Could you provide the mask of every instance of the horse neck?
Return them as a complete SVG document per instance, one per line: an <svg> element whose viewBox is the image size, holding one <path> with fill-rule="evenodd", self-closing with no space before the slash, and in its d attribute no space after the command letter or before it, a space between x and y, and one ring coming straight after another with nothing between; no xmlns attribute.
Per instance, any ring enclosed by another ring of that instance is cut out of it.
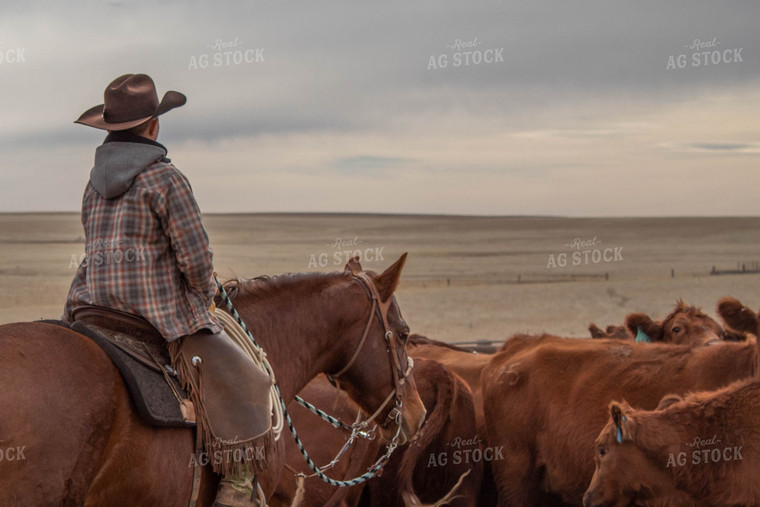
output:
<svg viewBox="0 0 760 507"><path fill-rule="evenodd" d="M341 303L332 299L320 298L320 291L303 291L297 297L290 291L273 288L269 291L247 297L242 295L236 302L237 310L259 344L266 353L283 398L287 404L312 379L321 372L337 371L335 365L340 351L336 341L340 334L340 317L334 309L341 308Z"/></svg>

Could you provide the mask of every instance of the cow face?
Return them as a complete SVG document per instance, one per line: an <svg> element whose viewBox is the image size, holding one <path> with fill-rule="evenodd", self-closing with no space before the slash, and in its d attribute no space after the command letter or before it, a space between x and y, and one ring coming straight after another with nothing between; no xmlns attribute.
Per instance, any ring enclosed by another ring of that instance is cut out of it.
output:
<svg viewBox="0 0 760 507"><path fill-rule="evenodd" d="M629 314L626 320L626 326L631 334L636 337L636 341L662 342L683 345L697 346L720 340L723 333L722 327L699 309L678 301L676 309L661 322L654 321L647 315L640 313Z"/></svg>
<svg viewBox="0 0 760 507"><path fill-rule="evenodd" d="M584 507L615 507L649 505L689 505L690 500L672 484L672 479L665 469L666 463L658 463L646 448L646 442L650 437L646 428L641 427L633 410L627 403L611 402L610 407L610 420L599 435L595 443L595 471L590 484L584 495L583 502ZM659 440L660 436L654 437Z"/></svg>

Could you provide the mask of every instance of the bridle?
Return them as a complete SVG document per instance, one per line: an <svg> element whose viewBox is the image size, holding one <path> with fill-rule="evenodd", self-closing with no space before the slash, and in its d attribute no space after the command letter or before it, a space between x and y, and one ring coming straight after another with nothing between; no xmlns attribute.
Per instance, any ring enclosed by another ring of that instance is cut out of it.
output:
<svg viewBox="0 0 760 507"><path fill-rule="evenodd" d="M413 359L406 354L406 344L397 339L391 329L388 319L388 313L390 308L395 301L395 296L391 296L387 300L383 301L373 281L365 271L356 271L352 269L352 278L357 281L364 290L371 303L371 310L362 336L353 355L342 369L334 374L328 374L327 378L334 386L338 387L337 379L351 368L358 357L368 336L373 321L376 315L383 327L386 349L389 356L393 376L394 388L375 412L367 419L359 424L364 428L374 421L390 402L394 400L394 406L389 412L382 427L394 422L400 427L403 410L403 398L401 390L412 370L414 365ZM407 369L403 369L400 363L398 352L399 345L401 347L407 360Z"/></svg>
<svg viewBox="0 0 760 507"><path fill-rule="evenodd" d="M362 483L378 475L398 445L402 428L403 401L401 389L413 367L413 360L407 356L408 368L402 372L397 352L397 347L387 317L388 311L396 298L390 298L383 302L372 279L365 272L358 272L352 269L352 275L361 285L372 302L372 307L364 333L356 350L346 366L337 373L328 377L332 383L337 383L336 379L350 368L358 356L367 337L376 314L383 326L394 379L394 389L373 415L366 420L348 426L312 406L296 395L297 401L336 427L342 427L351 431L351 435L333 462L321 468L329 468L337 461L357 437L371 438L366 430L367 426L374 421L390 401L394 399L394 408L389 412L386 421L398 424L395 433L382 456L362 475L348 480L336 480L326 476L308 455L293 425L285 403L268 362L264 360L263 365L270 377L285 420L300 452L315 475L328 484L340 487L347 487ZM255 348L261 353L266 356L236 310L226 291L214 273L218 289L227 309L241 327Z"/></svg>

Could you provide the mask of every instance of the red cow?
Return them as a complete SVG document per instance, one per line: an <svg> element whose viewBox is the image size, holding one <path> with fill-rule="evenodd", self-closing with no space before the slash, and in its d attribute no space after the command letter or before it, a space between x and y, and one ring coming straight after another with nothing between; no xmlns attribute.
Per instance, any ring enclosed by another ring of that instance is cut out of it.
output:
<svg viewBox="0 0 760 507"><path fill-rule="evenodd" d="M680 299L674 309L664 320L655 322L648 315L641 313L635 313L627 315L625 325L630 333L637 341L660 342L696 346L719 340L723 337L723 328L714 320L705 314L698 308L686 304Z"/></svg>
<svg viewBox="0 0 760 507"><path fill-rule="evenodd" d="M480 505L479 497L484 461L494 459L494 451L500 457L504 451L484 448L475 431L475 415L471 394L464 382L447 368L434 360L416 359L414 373L418 390L428 413L427 419L412 443L399 448L385 467L381 477L369 481L365 493L372 507L385 507L422 506L424 502L435 505L448 505L452 507L476 507Z"/></svg>
<svg viewBox="0 0 760 507"><path fill-rule="evenodd" d="M596 469L584 499L585 507L644 506L737 506L760 505L760 483L758 476L760 465L760 381L755 378L737 382L714 392L698 393L654 411L636 410L624 402L610 404L610 419L596 440L595 453Z"/></svg>
<svg viewBox="0 0 760 507"><path fill-rule="evenodd" d="M501 505L532 506L564 501L578 506L594 471L593 442L608 419L607 406L612 400L625 398L640 408L654 409L662 397L670 393L682 394L690 391L715 389L756 373L757 342L729 343L707 347L676 346L669 344L644 344L611 340L579 340L545 336L531 339L509 340L483 371L483 398L489 446L504 445L504 460L491 462Z"/></svg>

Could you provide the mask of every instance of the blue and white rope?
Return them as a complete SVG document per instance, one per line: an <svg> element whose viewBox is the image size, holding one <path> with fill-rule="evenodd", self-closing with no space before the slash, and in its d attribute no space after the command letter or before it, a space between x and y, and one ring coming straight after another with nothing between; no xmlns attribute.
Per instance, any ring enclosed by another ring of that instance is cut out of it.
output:
<svg viewBox="0 0 760 507"><path fill-rule="evenodd" d="M387 447L386 453L382 456L361 476L347 480L336 480L329 477L320 470L309 456L296 432L280 391L268 362L264 362L265 369L273 381L273 385L278 397L284 418L290 430L302 456L311 470L326 483L339 487L348 487L356 485L375 477L380 469L386 464L397 445L402 425L400 420L396 420L397 426L396 433ZM214 276L218 289L227 309L246 333L251 342L259 351L263 351L238 313L223 286L215 275ZM357 431L355 426L351 432Z"/></svg>

